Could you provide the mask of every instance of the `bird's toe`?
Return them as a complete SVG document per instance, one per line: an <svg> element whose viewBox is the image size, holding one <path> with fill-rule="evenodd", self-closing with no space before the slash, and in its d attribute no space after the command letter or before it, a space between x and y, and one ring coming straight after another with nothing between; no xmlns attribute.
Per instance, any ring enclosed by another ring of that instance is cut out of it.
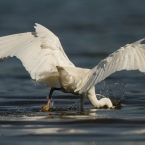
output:
<svg viewBox="0 0 145 145"><path fill-rule="evenodd" d="M40 112L47 112L49 110L49 106L47 105L43 106L40 110Z"/></svg>

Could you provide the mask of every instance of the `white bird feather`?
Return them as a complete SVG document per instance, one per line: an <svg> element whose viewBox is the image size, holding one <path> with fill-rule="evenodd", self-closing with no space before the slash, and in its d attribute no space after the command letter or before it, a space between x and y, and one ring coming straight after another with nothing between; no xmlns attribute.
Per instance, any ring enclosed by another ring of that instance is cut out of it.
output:
<svg viewBox="0 0 145 145"><path fill-rule="evenodd" d="M113 73L117 71L125 70L129 71L130 70L138 70L144 73L145 71L145 46L144 44L140 44L144 39L142 39L138 41L131 44L128 44L123 47L122 47L113 53L109 55L106 59L102 60L99 64L88 72L88 73L81 77L77 84L77 88L75 91L75 92L79 91L80 94L87 91L93 87L95 85L106 78Z"/></svg>
<svg viewBox="0 0 145 145"><path fill-rule="evenodd" d="M56 36L49 30L40 24L36 24L35 29L36 32L31 32L23 33L0 37L0 58L2 59L15 56L20 59L25 68L29 72L32 79L46 86L54 88L59 83L61 87L60 90L64 92L69 93L76 94L81 96L81 107L83 108L84 99L86 94L93 105L98 108L106 106L110 109L113 105L109 98L103 98L99 100L96 98L94 86L95 85L113 73L117 71L126 70L138 70L145 73L145 44L140 44L144 39L138 41L131 44L128 44L111 54L105 59L100 62L97 66L90 70L82 68L75 67L75 65L70 61L65 53L57 36ZM53 90L50 90L50 99L53 91ZM49 100L47 106L51 105Z"/></svg>
<svg viewBox="0 0 145 145"><path fill-rule="evenodd" d="M56 66L66 66L75 67L73 63L69 60L65 53L57 36L56 36L50 31L41 25L40 24L36 24L35 28L36 32L30 32L17 34L1 37L0 38L0 58L12 57L15 56L20 59L22 63L26 69L30 74L32 79L42 83L43 85L50 86L52 87L57 85L59 83L58 78L58 72L56 68Z"/></svg>

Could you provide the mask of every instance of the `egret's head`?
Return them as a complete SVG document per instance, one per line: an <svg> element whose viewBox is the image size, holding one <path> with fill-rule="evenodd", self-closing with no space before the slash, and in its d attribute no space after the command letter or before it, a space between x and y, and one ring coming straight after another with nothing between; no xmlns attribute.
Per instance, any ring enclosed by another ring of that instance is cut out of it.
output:
<svg viewBox="0 0 145 145"><path fill-rule="evenodd" d="M100 108L112 108L113 106L113 105L110 99L108 98L102 98L99 100L100 104Z"/></svg>

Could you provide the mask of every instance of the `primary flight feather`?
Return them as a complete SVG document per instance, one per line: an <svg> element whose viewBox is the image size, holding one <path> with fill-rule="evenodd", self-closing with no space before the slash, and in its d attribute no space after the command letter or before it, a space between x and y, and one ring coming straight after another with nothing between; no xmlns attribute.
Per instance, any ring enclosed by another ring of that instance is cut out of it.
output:
<svg viewBox="0 0 145 145"><path fill-rule="evenodd" d="M32 79L46 86L51 87L49 98L47 104L43 108L44 111L49 109L51 97L54 90L59 90L66 93L70 93L75 94L80 96L81 100L81 109L83 109L83 105L86 95L91 103L97 108L105 107L112 108L113 106L111 100L108 98L103 98L99 100L96 98L94 86L99 82L103 80L114 72L124 70L138 70L145 73L145 44L140 44L144 39L138 41L131 44L128 44L111 54L105 59L100 62L97 66L92 69L86 69L77 67L70 61L65 53L57 36L56 36L49 30L40 24L36 24L35 28L35 32L31 32L23 33L0 37L0 58L3 59L15 56L20 59L22 63L26 69L29 73ZM61 88L55 88L59 84Z"/></svg>
<svg viewBox="0 0 145 145"><path fill-rule="evenodd" d="M145 44L140 44L140 43L145 40L143 39L140 40L131 44L128 44L123 47L122 47L113 53L109 55L106 59L102 60L99 64L81 78L77 85L77 89L74 91L79 91L79 93L85 92L90 89L90 88L106 78L107 77L113 73L117 71L126 70L138 70L142 72L145 72Z"/></svg>

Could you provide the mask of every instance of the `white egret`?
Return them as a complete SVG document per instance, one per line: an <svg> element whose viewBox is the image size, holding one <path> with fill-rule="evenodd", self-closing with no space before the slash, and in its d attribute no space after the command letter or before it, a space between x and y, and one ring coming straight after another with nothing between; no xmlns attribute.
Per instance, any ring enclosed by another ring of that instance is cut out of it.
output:
<svg viewBox="0 0 145 145"><path fill-rule="evenodd" d="M111 54L105 59L100 62L97 66L92 69L86 69L77 67L70 61L65 53L57 36L56 36L49 30L40 24L36 24L35 28L35 32L31 32L23 33L0 37L0 58L2 59L15 56L20 59L22 63L26 69L29 73L32 79L47 87L51 87L47 104L43 108L44 111L49 109L51 97L54 90L59 90L66 93L71 93L80 96L81 100L81 107L83 110L83 106L85 97L86 95L95 108L100 108L106 106L108 109L113 107L111 100L108 98L103 98L98 100L95 94L94 86L99 82L103 80L114 72L124 70L138 70L145 73L145 44L140 44L144 39L138 41L131 44L128 44ZM55 88L59 84L61 88Z"/></svg>

